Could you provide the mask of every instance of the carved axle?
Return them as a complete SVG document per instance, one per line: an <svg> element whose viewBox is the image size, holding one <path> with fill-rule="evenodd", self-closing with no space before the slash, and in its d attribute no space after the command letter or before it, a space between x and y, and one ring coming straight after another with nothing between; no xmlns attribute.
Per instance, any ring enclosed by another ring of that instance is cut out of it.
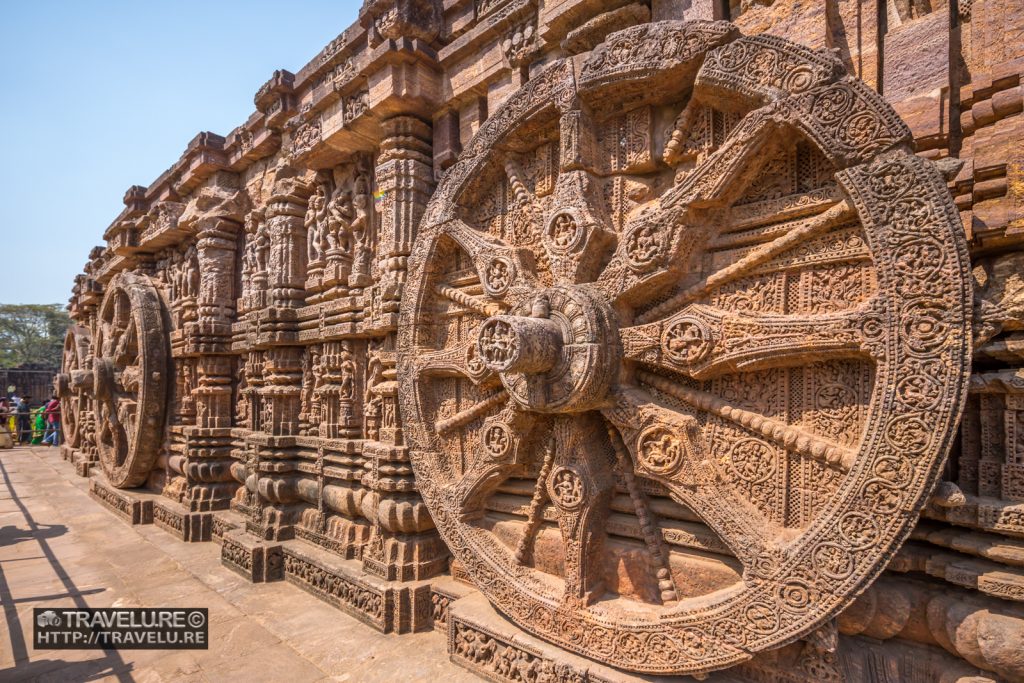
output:
<svg viewBox="0 0 1024 683"><path fill-rule="evenodd" d="M477 342L480 359L492 370L505 373L539 374L552 369L557 363L564 342L558 324L546 318L498 315L491 318L481 326Z"/></svg>

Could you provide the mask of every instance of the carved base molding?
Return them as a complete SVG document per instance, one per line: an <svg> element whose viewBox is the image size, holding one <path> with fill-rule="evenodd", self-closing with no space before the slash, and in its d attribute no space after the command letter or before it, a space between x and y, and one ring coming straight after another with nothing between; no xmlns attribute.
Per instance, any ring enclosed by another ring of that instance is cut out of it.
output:
<svg viewBox="0 0 1024 683"><path fill-rule="evenodd" d="M213 514L211 526L211 540L217 543L223 543L224 536L230 532L239 529L243 529L245 525L245 521L243 517L236 512L231 510L219 511Z"/></svg>
<svg viewBox="0 0 1024 683"><path fill-rule="evenodd" d="M449 616L451 604L456 601L478 592L475 588L456 581L447 576L441 576L431 582L431 617L433 628L441 632L447 632L449 621Z"/></svg>
<svg viewBox="0 0 1024 683"><path fill-rule="evenodd" d="M213 514L209 512L190 512L183 506L171 500L161 500L154 503L153 510L153 522L159 527L186 542L204 542L212 539Z"/></svg>
<svg viewBox="0 0 1024 683"><path fill-rule="evenodd" d="M91 475L93 467L98 463L92 456L79 455L74 458L75 471L77 475L84 478L87 478Z"/></svg>
<svg viewBox="0 0 1024 683"><path fill-rule="evenodd" d="M652 681L651 677L617 671L548 644L525 632L500 615L478 591L470 590L468 595L452 601L447 608L448 651L451 661L488 680L498 683L529 681L550 681L560 683L638 683ZM727 673L712 673L702 680L718 683L739 683L741 679ZM453 583L456 588L467 589Z"/></svg>
<svg viewBox="0 0 1024 683"><path fill-rule="evenodd" d="M221 559L224 566L235 571L254 583L283 580L282 544L258 541L241 530L233 530L223 534L221 542Z"/></svg>
<svg viewBox="0 0 1024 683"><path fill-rule="evenodd" d="M300 541L285 541L283 545L284 578L310 593L335 606L383 633L406 633L431 629L431 585L427 582L394 582L381 579L365 572L360 561L345 560Z"/></svg>
<svg viewBox="0 0 1024 683"><path fill-rule="evenodd" d="M103 505L123 518L131 524L153 524L153 507L155 495L116 489L103 481L95 478L90 480L90 495Z"/></svg>
<svg viewBox="0 0 1024 683"><path fill-rule="evenodd" d="M93 465L99 462L96 454L87 453L64 444L60 446L60 454L63 459L74 465L76 474L82 477L89 477L91 473Z"/></svg>

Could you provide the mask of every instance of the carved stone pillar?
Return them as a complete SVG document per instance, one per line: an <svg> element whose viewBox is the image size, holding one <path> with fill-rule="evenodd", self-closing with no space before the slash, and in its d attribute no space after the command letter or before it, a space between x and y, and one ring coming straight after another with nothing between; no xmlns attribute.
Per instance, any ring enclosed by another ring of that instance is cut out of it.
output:
<svg viewBox="0 0 1024 683"><path fill-rule="evenodd" d="M342 438L358 438L360 431L359 417L360 407L357 400L357 368L352 340L343 340L339 342L328 342L324 344L321 369L323 376L322 384L314 391L315 398L319 400L320 413L319 434L321 438L337 439Z"/></svg>
<svg viewBox="0 0 1024 683"><path fill-rule="evenodd" d="M381 305L384 310L397 309L400 287L405 278L406 265L418 223L433 189L433 160L431 154L431 125L413 116L396 116L383 122L385 132L376 166L376 182L380 219L378 248L379 270L382 280Z"/></svg>
<svg viewBox="0 0 1024 683"><path fill-rule="evenodd" d="M301 347L278 347L266 350L263 376L264 386L260 389L262 413L260 423L260 430L272 436L296 436L299 432L299 423L302 370Z"/></svg>
<svg viewBox="0 0 1024 683"><path fill-rule="evenodd" d="M228 508L238 486L231 474L232 459L231 454L232 393L234 361L230 353L231 322L234 316L236 297L234 276L238 221L222 215L207 215L194 220L196 240L186 253L178 286L185 306L177 362L179 368L177 389L183 427L176 432L168 451L171 478L165 492L186 509L181 510L165 505L163 513L167 520L180 515L182 533L190 540L205 540L209 537L210 518L202 513ZM196 208L190 205L186 216ZM234 211L230 203L224 209Z"/></svg>
<svg viewBox="0 0 1024 683"><path fill-rule="evenodd" d="M363 515L372 523L370 539L363 555L363 565L367 572L388 580L408 581L425 579L440 574L448 568L448 550L438 535L425 505L415 489L415 481L398 419L397 387L393 338L389 338L380 348L372 349L368 359L367 385L368 405L375 406L369 410L366 428L368 437L363 446L366 470L362 484L369 490L362 502Z"/></svg>
<svg viewBox="0 0 1024 683"><path fill-rule="evenodd" d="M198 303L198 312L200 317L212 331L227 335L230 331L227 327L233 318L235 301L234 278L238 223L222 218L212 218L201 223L197 241L197 246L199 266L202 276L199 280Z"/></svg>
<svg viewBox="0 0 1024 683"><path fill-rule="evenodd" d="M268 305L285 308L296 308L303 304L307 251L304 217L306 206L306 191L297 183L292 181L279 184L266 209L267 230L269 239L268 279L269 293Z"/></svg>

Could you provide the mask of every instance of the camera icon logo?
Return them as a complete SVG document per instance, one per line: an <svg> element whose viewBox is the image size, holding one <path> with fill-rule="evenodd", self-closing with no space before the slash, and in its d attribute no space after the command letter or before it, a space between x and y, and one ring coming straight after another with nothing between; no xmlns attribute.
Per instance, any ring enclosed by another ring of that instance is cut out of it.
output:
<svg viewBox="0 0 1024 683"><path fill-rule="evenodd" d="M38 615L37 620L37 624L39 627L54 626L58 626L62 623L60 618L53 610L47 610Z"/></svg>

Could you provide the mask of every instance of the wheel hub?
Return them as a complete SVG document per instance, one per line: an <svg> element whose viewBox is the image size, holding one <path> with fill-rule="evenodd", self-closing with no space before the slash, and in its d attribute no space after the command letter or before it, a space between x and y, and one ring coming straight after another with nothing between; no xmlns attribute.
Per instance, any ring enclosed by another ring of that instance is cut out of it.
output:
<svg viewBox="0 0 1024 683"><path fill-rule="evenodd" d="M544 413L576 413L597 408L604 402L622 359L615 316L610 306L599 293L587 286L553 286L525 301L508 314L492 316L481 326L476 343L478 356L488 368L498 373L510 395L523 409Z"/></svg>

